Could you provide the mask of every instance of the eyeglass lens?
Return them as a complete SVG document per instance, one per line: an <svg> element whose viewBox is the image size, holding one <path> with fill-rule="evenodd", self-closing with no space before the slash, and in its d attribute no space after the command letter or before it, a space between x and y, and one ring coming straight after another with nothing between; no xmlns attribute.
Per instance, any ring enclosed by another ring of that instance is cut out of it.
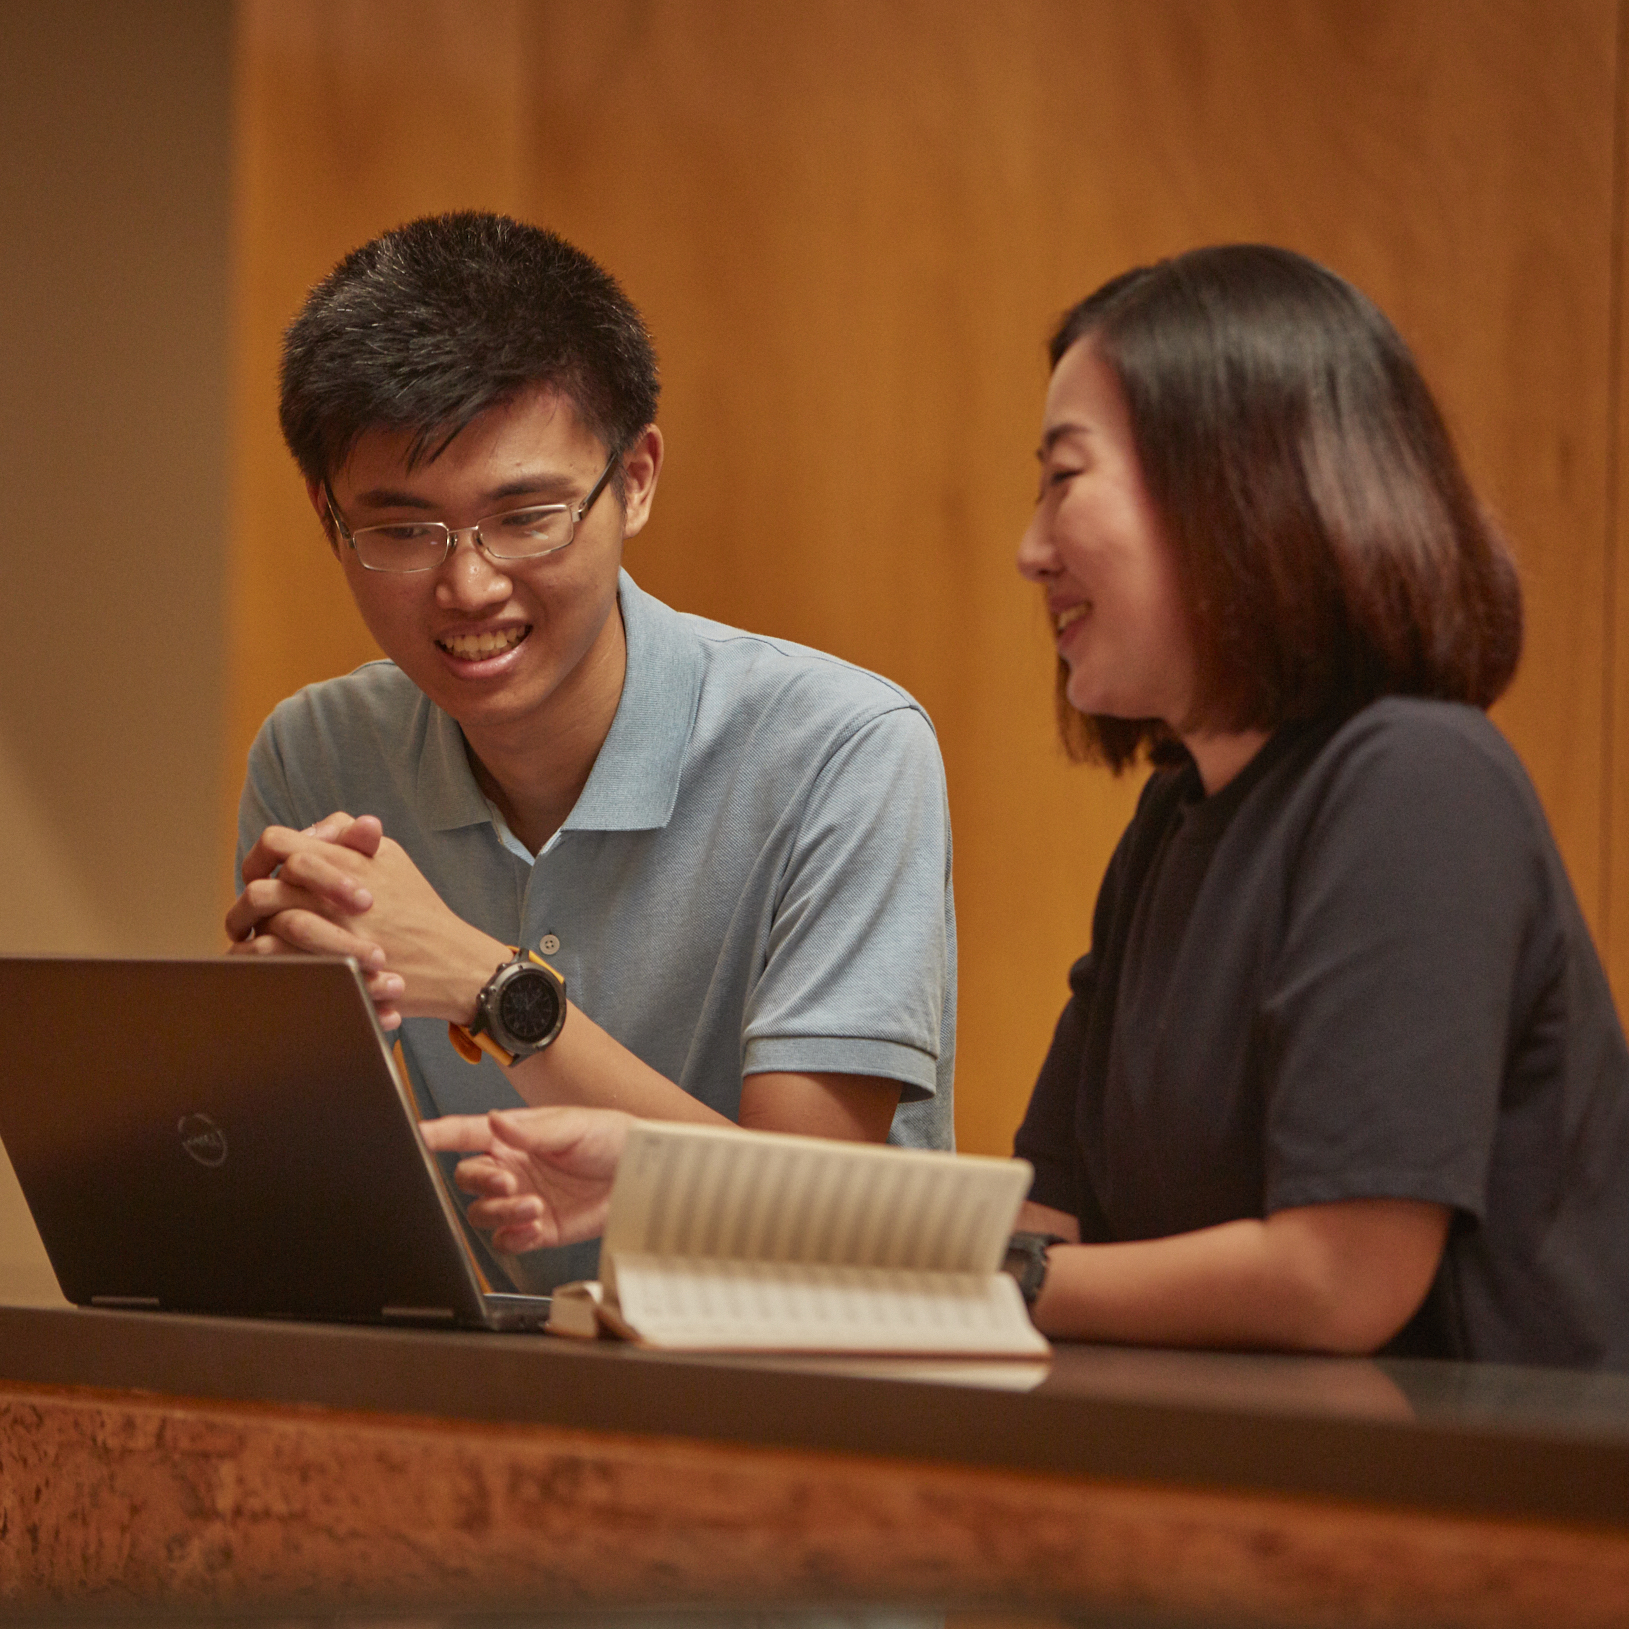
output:
<svg viewBox="0 0 1629 1629"><path fill-rule="evenodd" d="M568 506L547 505L517 510L484 518L474 528L485 551L494 558L519 559L550 552L571 542L576 524ZM434 569L447 555L451 539L450 529L441 522L406 522L360 529L352 533L359 561L369 569L404 572Z"/></svg>

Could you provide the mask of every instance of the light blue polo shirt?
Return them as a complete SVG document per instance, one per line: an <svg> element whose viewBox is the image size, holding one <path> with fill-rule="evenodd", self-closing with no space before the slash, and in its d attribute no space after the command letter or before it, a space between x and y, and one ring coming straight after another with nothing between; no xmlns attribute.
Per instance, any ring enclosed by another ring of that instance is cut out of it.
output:
<svg viewBox="0 0 1629 1629"><path fill-rule="evenodd" d="M645 1062L721 1113L738 1119L742 1076L765 1071L838 1072L894 1078L903 1088L889 1141L910 1146L951 1147L955 945L949 821L942 765L931 723L910 696L889 681L820 652L672 611L622 575L618 589L627 642L627 671L616 715L582 794L558 833L532 857L476 786L460 728L389 661L305 689L278 705L252 746L239 818L239 862L267 824L304 828L336 809L376 814L454 912L506 943L543 947L577 1005ZM453 1051L441 1021L409 1020L402 1027L414 1081L429 1113L471 1113L521 1102L494 1060L472 1067ZM521 1257L513 1275L532 1289L593 1272L596 1246Z"/></svg>

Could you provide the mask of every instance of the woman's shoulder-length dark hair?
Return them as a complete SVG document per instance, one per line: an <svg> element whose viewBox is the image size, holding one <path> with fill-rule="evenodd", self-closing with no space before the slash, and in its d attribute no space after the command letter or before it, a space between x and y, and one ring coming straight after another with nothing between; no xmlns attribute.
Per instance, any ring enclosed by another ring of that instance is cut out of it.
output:
<svg viewBox="0 0 1629 1629"><path fill-rule="evenodd" d="M1273 246L1232 245L1200 249L1120 275L1066 313L1050 342L1051 365L1085 338L1120 381L1145 484L1175 555L1195 646L1198 695L1187 727L1218 731L1271 730L1290 721L1351 713L1383 694L1411 694L1489 706L1516 670L1522 639L1521 587L1508 548L1471 491L1441 414L1400 336L1376 306L1348 283L1305 257ZM1157 760L1169 759L1175 741L1163 723L1082 715L1066 703L1060 671L1059 718L1070 753L1124 767L1146 746Z"/></svg>

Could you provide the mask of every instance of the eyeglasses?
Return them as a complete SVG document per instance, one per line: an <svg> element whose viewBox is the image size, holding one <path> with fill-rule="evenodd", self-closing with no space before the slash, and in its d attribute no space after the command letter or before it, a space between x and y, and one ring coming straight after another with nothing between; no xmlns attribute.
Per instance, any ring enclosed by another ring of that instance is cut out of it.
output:
<svg viewBox="0 0 1629 1629"><path fill-rule="evenodd" d="M561 550L573 541L576 528L607 485L618 458L614 451L590 492L577 504L534 505L487 516L466 527L454 529L439 521L403 521L351 530L340 513L329 482L324 479L324 496L338 532L365 570L392 573L415 573L437 569L455 549L459 537L466 535L490 558L497 561L531 559Z"/></svg>

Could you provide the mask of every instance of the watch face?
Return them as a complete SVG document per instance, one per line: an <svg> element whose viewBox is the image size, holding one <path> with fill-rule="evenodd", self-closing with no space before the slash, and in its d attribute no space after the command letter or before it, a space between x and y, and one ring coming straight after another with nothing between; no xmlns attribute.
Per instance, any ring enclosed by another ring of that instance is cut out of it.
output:
<svg viewBox="0 0 1629 1629"><path fill-rule="evenodd" d="M504 983L498 998L498 1017L504 1029L516 1040L527 1045L535 1044L551 1033L559 1019L561 999L555 983L543 972L535 968L525 968Z"/></svg>

